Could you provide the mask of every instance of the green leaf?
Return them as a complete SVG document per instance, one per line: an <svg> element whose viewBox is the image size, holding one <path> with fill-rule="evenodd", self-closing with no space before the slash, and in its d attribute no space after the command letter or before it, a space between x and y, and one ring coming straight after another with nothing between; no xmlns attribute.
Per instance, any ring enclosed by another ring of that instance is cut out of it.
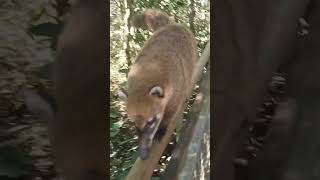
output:
<svg viewBox="0 0 320 180"><path fill-rule="evenodd" d="M114 112L110 112L110 118L118 118L119 116L119 114Z"/></svg>
<svg viewBox="0 0 320 180"><path fill-rule="evenodd" d="M110 137L115 137L120 131L120 129L124 123L123 121L117 121L119 122L112 123Z"/></svg>
<svg viewBox="0 0 320 180"><path fill-rule="evenodd" d="M111 138L116 136L120 131L111 131L110 136Z"/></svg>
<svg viewBox="0 0 320 180"><path fill-rule="evenodd" d="M120 129L124 123L123 121L119 121L115 123L113 123L112 129L115 130Z"/></svg>
<svg viewBox="0 0 320 180"><path fill-rule="evenodd" d="M127 85L127 81L125 81L119 84L121 87L126 87Z"/></svg>
<svg viewBox="0 0 320 180"><path fill-rule="evenodd" d="M184 6L186 4L182 1L177 1L176 4L180 6Z"/></svg>
<svg viewBox="0 0 320 180"><path fill-rule="evenodd" d="M120 117L120 114L118 109L111 108L110 111L110 118L114 118L115 119Z"/></svg>

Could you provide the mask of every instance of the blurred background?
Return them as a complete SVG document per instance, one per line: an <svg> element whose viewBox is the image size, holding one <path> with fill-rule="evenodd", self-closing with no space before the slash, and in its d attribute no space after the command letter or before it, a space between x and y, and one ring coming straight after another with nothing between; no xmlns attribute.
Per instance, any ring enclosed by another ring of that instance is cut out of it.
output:
<svg viewBox="0 0 320 180"><path fill-rule="evenodd" d="M20 91L26 88L41 89L45 89L50 92L52 88L52 69L58 35L63 26L63 21L68 14L72 3L68 0L27 0L23 1L9 0L0 0L0 67L0 180L48 180L55 179L54 161L50 144L48 140L47 123L30 115L24 104Z"/></svg>

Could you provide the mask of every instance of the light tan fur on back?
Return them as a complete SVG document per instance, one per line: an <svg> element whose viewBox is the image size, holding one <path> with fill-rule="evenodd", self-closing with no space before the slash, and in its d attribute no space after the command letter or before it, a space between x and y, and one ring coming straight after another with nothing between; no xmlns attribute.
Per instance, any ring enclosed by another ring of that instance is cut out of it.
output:
<svg viewBox="0 0 320 180"><path fill-rule="evenodd" d="M152 38L146 43L143 49L137 58L128 75L128 93L129 97L128 102L128 114L138 114L140 113L150 115L151 111L152 103L156 103L153 98L148 98L144 97L153 86L158 85L163 87L165 94L164 98L168 101L166 105L168 110L174 110L180 103L184 101L187 92L186 90L190 88L193 69L196 58L194 41L190 33L186 29L179 25L173 24L175 25L169 25L154 34ZM147 98L142 100L141 97Z"/></svg>

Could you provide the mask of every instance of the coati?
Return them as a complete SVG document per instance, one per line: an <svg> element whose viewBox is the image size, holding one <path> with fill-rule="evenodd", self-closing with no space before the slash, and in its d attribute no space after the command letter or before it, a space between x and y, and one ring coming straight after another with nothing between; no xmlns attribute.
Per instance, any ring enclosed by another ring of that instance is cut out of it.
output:
<svg viewBox="0 0 320 180"><path fill-rule="evenodd" d="M187 96L187 92L190 90L193 70L197 58L196 53L196 42L192 33L186 28L172 21L166 13L153 9L148 9L143 13L135 16L131 23L138 28L147 28L154 32L153 36L147 41L141 51L138 55L128 74L127 93L123 91L119 91L119 95L121 99L126 100L126 105L128 117L134 122L138 133L139 149L139 156L143 160L148 158L150 148L154 138L160 140L165 133L168 122L178 109L179 105L185 102Z"/></svg>
<svg viewBox="0 0 320 180"><path fill-rule="evenodd" d="M106 155L108 144L107 139L108 135L106 111L106 80L105 71L108 66L106 63L107 41L104 37L108 34L106 18L107 14L106 2L102 0L94 0L90 1L82 0L78 0L71 12L71 16L67 19L67 23L58 41L55 73L54 104L50 103L47 98L32 92L25 92L25 101L28 109L40 118L48 120L50 139L56 159L56 164L61 176L68 180L105 180L109 169Z"/></svg>

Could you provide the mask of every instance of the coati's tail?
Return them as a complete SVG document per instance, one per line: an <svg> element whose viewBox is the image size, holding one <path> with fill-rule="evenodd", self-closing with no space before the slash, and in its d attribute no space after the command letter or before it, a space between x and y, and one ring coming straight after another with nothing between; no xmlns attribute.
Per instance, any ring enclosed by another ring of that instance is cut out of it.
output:
<svg viewBox="0 0 320 180"><path fill-rule="evenodd" d="M166 13L163 12L158 10L152 9L148 9L141 14L139 14L133 17L132 21L132 25L138 28L148 29L152 31L155 31L164 26L168 24L173 22Z"/></svg>

